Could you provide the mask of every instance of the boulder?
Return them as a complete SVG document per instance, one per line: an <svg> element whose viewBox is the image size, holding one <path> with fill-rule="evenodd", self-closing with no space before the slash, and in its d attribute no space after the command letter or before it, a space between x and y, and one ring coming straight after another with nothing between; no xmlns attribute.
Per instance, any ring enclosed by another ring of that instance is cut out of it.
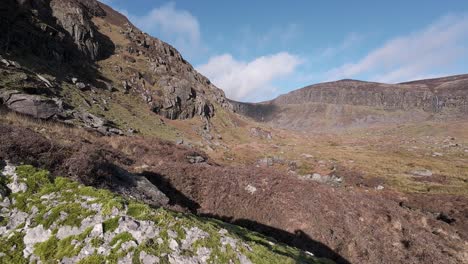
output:
<svg viewBox="0 0 468 264"><path fill-rule="evenodd" d="M81 90L85 90L88 86L85 84L81 82L78 82L75 84L77 88Z"/></svg>
<svg viewBox="0 0 468 264"><path fill-rule="evenodd" d="M106 126L108 123L105 119L101 118L87 112L78 112L80 113L75 113L75 117L81 120L87 126L93 128L100 128Z"/></svg>
<svg viewBox="0 0 468 264"><path fill-rule="evenodd" d="M58 99L54 98L49 98L37 95L31 95L22 93L18 91L7 91L0 94L0 101L9 109L15 112L31 116L35 118L44 119L49 119L63 114L63 110L62 101Z"/></svg>
<svg viewBox="0 0 468 264"><path fill-rule="evenodd" d="M190 155L186 157L189 162L189 163L193 164L206 162L205 161L207 160L203 157L198 155Z"/></svg>

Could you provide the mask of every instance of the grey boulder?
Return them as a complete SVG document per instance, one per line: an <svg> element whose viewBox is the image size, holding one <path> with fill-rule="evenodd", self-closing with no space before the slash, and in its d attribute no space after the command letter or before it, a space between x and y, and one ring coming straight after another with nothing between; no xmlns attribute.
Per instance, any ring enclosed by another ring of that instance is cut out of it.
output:
<svg viewBox="0 0 468 264"><path fill-rule="evenodd" d="M53 98L53 99L44 97L37 95L24 94L20 92L16 91L7 91L0 94L0 101L9 109L15 112L31 116L35 118L44 119L49 119L55 116L57 116L63 113L63 108L61 100Z"/></svg>

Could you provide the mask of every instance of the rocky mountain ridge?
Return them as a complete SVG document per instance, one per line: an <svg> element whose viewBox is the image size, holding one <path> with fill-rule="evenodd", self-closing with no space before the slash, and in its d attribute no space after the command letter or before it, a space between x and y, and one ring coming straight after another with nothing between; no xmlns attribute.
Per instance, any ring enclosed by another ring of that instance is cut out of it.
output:
<svg viewBox="0 0 468 264"><path fill-rule="evenodd" d="M316 128L334 128L368 125L373 123L406 122L430 119L440 117L464 117L468 112L468 74L448 77L397 84L388 84L350 80L343 80L313 85L280 96L270 101L256 104L249 104L232 102L236 111L260 121L268 122L283 128L295 128L301 130L310 130ZM338 121L331 124L324 123L323 117Z"/></svg>
<svg viewBox="0 0 468 264"><path fill-rule="evenodd" d="M78 0L24 1L8 0L0 4L1 21L0 52L1 59L0 72L4 77L0 87L3 91L2 101L6 107L18 112L40 118L48 118L52 117L96 128L92 123L108 123L105 111L112 111L109 107L109 103L120 104L114 101L115 94L123 94L122 99L132 100L132 104L147 104L148 109L169 119L189 119L199 116L203 119L205 129L209 130L209 119L214 116L216 107L229 109L230 106L222 91L210 83L208 79L197 72L172 46L141 31L131 24L126 18L109 7L95 0ZM43 115L37 113L50 108L60 112L56 115L47 114ZM112 126L97 126L101 132L110 133ZM22 98L20 104L10 101L10 94ZM93 111L94 106L104 111ZM77 101L72 96L83 98ZM91 123L85 121L91 117ZM124 133L113 129L118 134ZM55 105L50 103L61 102Z"/></svg>

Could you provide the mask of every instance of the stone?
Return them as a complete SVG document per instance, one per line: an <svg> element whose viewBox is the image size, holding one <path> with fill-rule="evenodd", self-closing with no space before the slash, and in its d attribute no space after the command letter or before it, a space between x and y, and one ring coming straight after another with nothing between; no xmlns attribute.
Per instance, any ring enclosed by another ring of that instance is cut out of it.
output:
<svg viewBox="0 0 468 264"><path fill-rule="evenodd" d="M9 67L11 65L9 61L5 59L1 59L0 61L7 67Z"/></svg>
<svg viewBox="0 0 468 264"><path fill-rule="evenodd" d="M125 92L128 92L131 88L131 86L130 86L128 81L124 80L126 81L122 81L122 85Z"/></svg>
<svg viewBox="0 0 468 264"><path fill-rule="evenodd" d="M99 224L96 224L93 228L90 234L93 237L103 237L104 231L103 226L100 222Z"/></svg>
<svg viewBox="0 0 468 264"><path fill-rule="evenodd" d="M109 128L108 131L109 133L117 135L124 135L124 132L122 130L115 128Z"/></svg>
<svg viewBox="0 0 468 264"><path fill-rule="evenodd" d="M71 80L73 84L76 84L78 81L78 79L76 78L72 78Z"/></svg>
<svg viewBox="0 0 468 264"><path fill-rule="evenodd" d="M169 248L173 251L177 251L179 247L179 245L176 240L175 240L171 238L169 242Z"/></svg>
<svg viewBox="0 0 468 264"><path fill-rule="evenodd" d="M53 87L49 80L48 80L44 77L38 74L36 74L37 77L46 84L46 86L50 88Z"/></svg>
<svg viewBox="0 0 468 264"><path fill-rule="evenodd" d="M265 166L270 167L274 165L274 159L270 157L266 157L257 161L258 165L263 166Z"/></svg>
<svg viewBox="0 0 468 264"><path fill-rule="evenodd" d="M32 246L37 243L39 243L44 242L48 240L52 233L52 231L50 230L44 229L43 225L40 225L30 229L27 229L23 241L25 245L25 249L23 250L23 254L25 258L29 257L31 253L32 254L33 250Z"/></svg>
<svg viewBox="0 0 468 264"><path fill-rule="evenodd" d="M206 161L207 160L203 157L198 155L191 155L186 157L189 162L190 163L194 164L198 163L202 163Z"/></svg>
<svg viewBox="0 0 468 264"><path fill-rule="evenodd" d="M253 137L270 140L273 138L271 132L264 129L257 127L255 127L250 129L250 135Z"/></svg>
<svg viewBox="0 0 468 264"><path fill-rule="evenodd" d="M240 264L252 264L252 262L244 255L240 253L237 253L237 255L239 259Z"/></svg>
<svg viewBox="0 0 468 264"><path fill-rule="evenodd" d="M340 177L335 175L322 175L318 173L313 173L315 174L309 174L301 176L300 176L302 179L315 181L320 183L332 185L333 186L341 184L343 180L344 179Z"/></svg>
<svg viewBox="0 0 468 264"><path fill-rule="evenodd" d="M249 184L249 185L246 186L245 189L248 193L253 194L257 191L257 188Z"/></svg>
<svg viewBox="0 0 468 264"><path fill-rule="evenodd" d="M154 256L145 252L146 251L141 251L140 254L139 259L140 257L140 262L143 264L155 264L160 262L160 261L159 257Z"/></svg>
<svg viewBox="0 0 468 264"><path fill-rule="evenodd" d="M210 260L211 252L213 252L209 249L205 247L201 247L197 249L197 258L199 259L199 263L208 263L209 258Z"/></svg>
<svg viewBox="0 0 468 264"><path fill-rule="evenodd" d="M186 232L185 237L186 238L181 241L181 249L183 250L187 250L191 248L192 244L193 244L198 240L206 238L210 237L208 236L210 235L206 232L197 227L193 227L189 229L185 228L184 228Z"/></svg>
<svg viewBox="0 0 468 264"><path fill-rule="evenodd" d="M35 118L42 119L49 119L53 117L59 116L63 114L63 109L61 100L56 99L52 99L44 97L38 95L34 95L24 94L17 91L7 91L0 94L1 101L3 101L3 104L7 106L7 108L15 112L31 116Z"/></svg>
<svg viewBox="0 0 468 264"><path fill-rule="evenodd" d="M153 222L149 221L137 221L129 217L124 217L119 218L119 225L115 232L120 233L127 232L131 234L138 244L144 243L143 242L148 239L151 239L159 235L159 229L155 226Z"/></svg>
<svg viewBox="0 0 468 264"><path fill-rule="evenodd" d="M88 87L85 83L81 82L78 82L75 84L78 89L82 90L86 90Z"/></svg>
<svg viewBox="0 0 468 264"><path fill-rule="evenodd" d="M130 250L132 248L136 248L138 245L134 242L136 241L128 241L121 244L121 250L126 251Z"/></svg>
<svg viewBox="0 0 468 264"><path fill-rule="evenodd" d="M102 118L96 116L87 112L81 112L79 113L75 113L75 116L79 119L84 122L86 126L93 128L101 128L107 125L107 121Z"/></svg>
<svg viewBox="0 0 468 264"><path fill-rule="evenodd" d="M137 130L133 128L129 128L128 130L127 128L127 133L130 134L136 134L139 132Z"/></svg>
<svg viewBox="0 0 468 264"><path fill-rule="evenodd" d="M433 172L430 170L426 169L422 169L420 170L415 170L411 171L411 173L413 176L424 177L429 177L433 175Z"/></svg>

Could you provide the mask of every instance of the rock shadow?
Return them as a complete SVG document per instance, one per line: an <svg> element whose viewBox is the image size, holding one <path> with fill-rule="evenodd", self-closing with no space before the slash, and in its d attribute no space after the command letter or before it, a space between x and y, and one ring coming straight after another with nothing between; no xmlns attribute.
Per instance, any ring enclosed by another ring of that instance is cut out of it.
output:
<svg viewBox="0 0 468 264"><path fill-rule="evenodd" d="M145 177L162 192L169 198L169 205L178 205L189 210L192 213L196 214L200 206L197 202L188 197L174 187L168 179L162 175L154 172L144 171L140 175Z"/></svg>
<svg viewBox="0 0 468 264"><path fill-rule="evenodd" d="M273 227L247 219L233 219L232 217L228 217L211 214L203 214L200 216L218 219L235 225L243 227L249 230L254 231L269 237L273 238L277 241L312 253L317 257L323 258L327 258L334 261L338 264L351 264L347 259L336 252L326 245L313 239L302 230L295 230L294 234L284 230ZM252 239L244 233L236 229L231 229L230 231L235 233L247 241ZM256 243L260 243L265 246L274 251L272 245L264 241L255 240ZM284 254L284 252L275 252L280 254Z"/></svg>

